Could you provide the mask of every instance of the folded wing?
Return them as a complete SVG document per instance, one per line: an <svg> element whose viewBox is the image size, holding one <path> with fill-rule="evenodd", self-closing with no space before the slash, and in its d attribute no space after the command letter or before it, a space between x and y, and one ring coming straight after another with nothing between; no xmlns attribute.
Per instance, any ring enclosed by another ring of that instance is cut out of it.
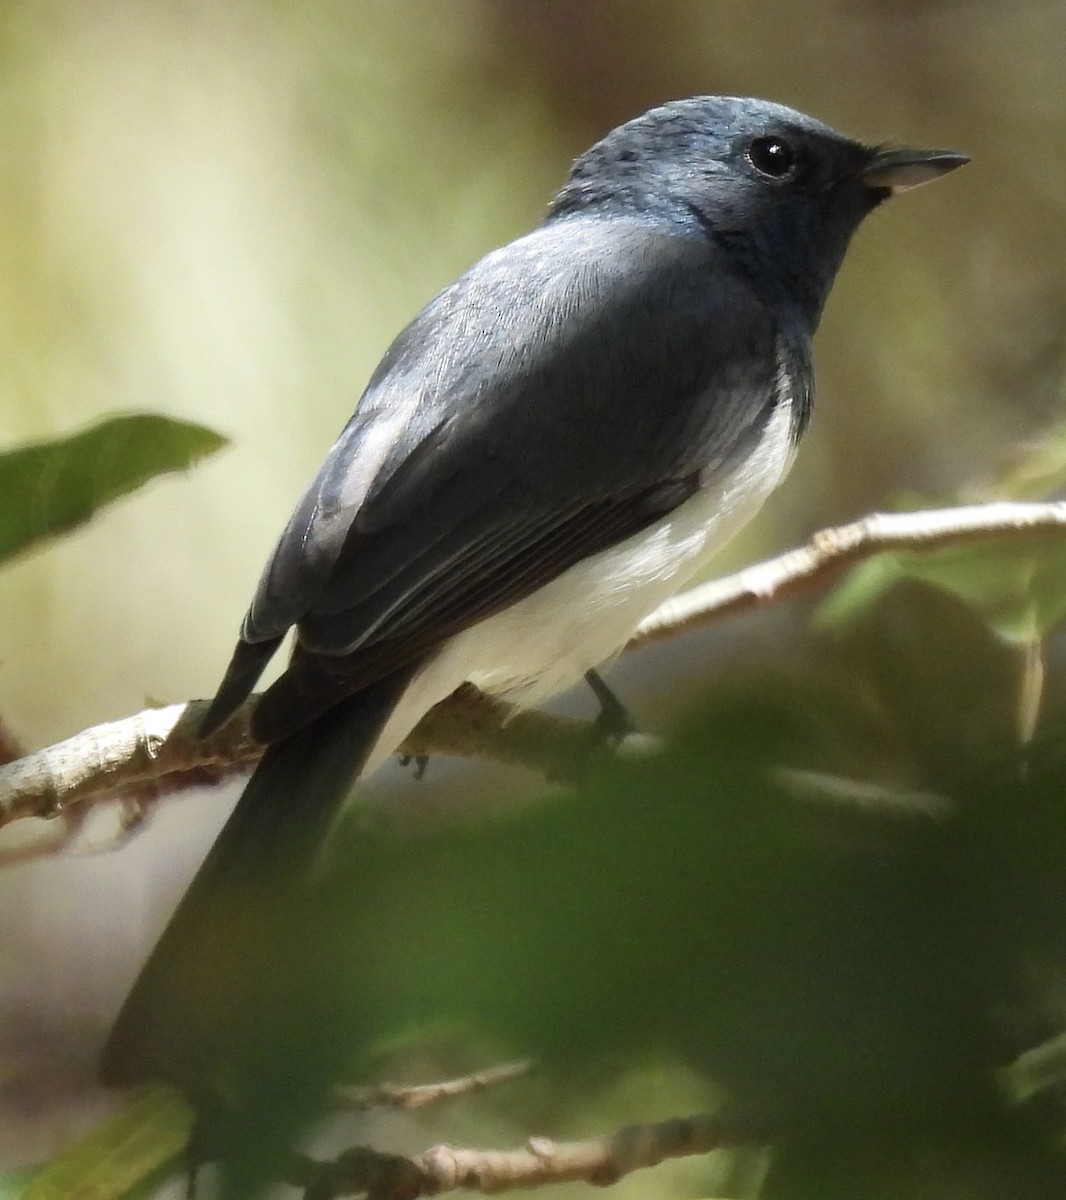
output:
<svg viewBox="0 0 1066 1200"><path fill-rule="evenodd" d="M217 726L243 700L286 631L295 625L298 637L290 667L268 692L257 714L257 735L271 741L298 729L332 704L417 658L465 627L522 599L575 563L648 527L735 463L758 438L773 407L778 332L762 302L730 272L714 242L686 232L673 235L628 219L572 218L546 226L490 255L428 305L393 343L274 550L242 628L242 638L207 722Z"/></svg>

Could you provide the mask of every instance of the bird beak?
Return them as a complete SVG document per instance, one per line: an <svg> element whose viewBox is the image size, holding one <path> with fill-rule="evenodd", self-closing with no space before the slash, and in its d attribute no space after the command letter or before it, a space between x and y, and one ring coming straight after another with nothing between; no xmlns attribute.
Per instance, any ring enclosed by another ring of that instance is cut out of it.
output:
<svg viewBox="0 0 1066 1200"><path fill-rule="evenodd" d="M933 180L969 162L969 156L958 152L943 150L921 150L909 148L878 150L860 174L861 181L873 189L886 189L892 194L903 192Z"/></svg>

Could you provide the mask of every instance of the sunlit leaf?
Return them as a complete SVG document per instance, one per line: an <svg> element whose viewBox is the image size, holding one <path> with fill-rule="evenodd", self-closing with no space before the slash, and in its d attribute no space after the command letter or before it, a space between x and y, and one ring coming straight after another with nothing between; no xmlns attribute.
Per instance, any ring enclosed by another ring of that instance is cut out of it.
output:
<svg viewBox="0 0 1066 1200"><path fill-rule="evenodd" d="M162 1088L153 1088L129 1104L116 1115L79 1140L37 1174L22 1195L21 1200L119 1200L176 1161L187 1145L193 1121L192 1111L173 1092Z"/></svg>
<svg viewBox="0 0 1066 1200"><path fill-rule="evenodd" d="M0 1173L0 1200L22 1200L29 1182L37 1172L39 1168L23 1168Z"/></svg>
<svg viewBox="0 0 1066 1200"><path fill-rule="evenodd" d="M226 438L203 426L153 414L133 414L108 418L80 433L46 442L18 447L0 454L0 562L47 537L61 533L89 519L100 508L135 489L156 476L186 468L226 445Z"/></svg>
<svg viewBox="0 0 1066 1200"><path fill-rule="evenodd" d="M1016 448L997 479L993 481L989 490L999 497L1017 500L1044 500L1066 487L1066 422L1059 422L1044 430L1036 440L1027 442ZM1066 387L1062 396L1066 399Z"/></svg>
<svg viewBox="0 0 1066 1200"><path fill-rule="evenodd" d="M830 595L819 609L818 620L824 626L838 626L857 619L891 586L903 579L919 580L936 586L965 601L978 611L998 635L1011 642L1028 642L1049 632L1066 617L1066 545L1061 538L1029 538L1011 540L1007 537L987 542L971 543L923 553L897 552L877 556L856 568Z"/></svg>

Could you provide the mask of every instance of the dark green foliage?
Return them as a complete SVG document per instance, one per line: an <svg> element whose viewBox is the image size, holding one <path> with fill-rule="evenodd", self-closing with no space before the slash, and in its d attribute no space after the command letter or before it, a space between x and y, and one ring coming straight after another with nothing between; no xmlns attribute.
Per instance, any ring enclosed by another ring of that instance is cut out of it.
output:
<svg viewBox="0 0 1066 1200"><path fill-rule="evenodd" d="M37 1172L17 1194L24 1200L63 1200L75 1196L83 1200L109 1200L117 1196L148 1196L145 1185L150 1182L161 1183L161 1173L179 1162L192 1122L191 1114L176 1098L160 1089L152 1089L141 1094L119 1112L86 1135L60 1157ZM0 1196L7 1198L0 1183Z"/></svg>
<svg viewBox="0 0 1066 1200"><path fill-rule="evenodd" d="M666 754L600 774L582 789L445 831L402 830L369 811L355 814L332 871L293 919L287 938L291 957L255 1034L261 1049L242 1097L249 1105L226 1135L249 1167L293 1137L330 1081L372 1078L383 1052L428 1042L532 1055L563 1096L651 1054L686 1061L775 1125L781 1149L765 1193L777 1197L886 1195L872 1181L911 1178L919 1163L936 1164L930 1178L1014 1181L969 1195L1055 1196L1066 1183L1065 1167L1046 1142L1048 1115L1012 1101L996 1075L1022 1050L1055 1032L1048 985L1066 957L1066 787L1066 759L1052 738L1037 755L1021 755L1013 732L1013 659L960 601L914 584L873 607L847 644L825 644L821 670L761 697L717 699L690 716ZM936 789L939 794L883 803L829 799L777 770L784 766Z"/></svg>

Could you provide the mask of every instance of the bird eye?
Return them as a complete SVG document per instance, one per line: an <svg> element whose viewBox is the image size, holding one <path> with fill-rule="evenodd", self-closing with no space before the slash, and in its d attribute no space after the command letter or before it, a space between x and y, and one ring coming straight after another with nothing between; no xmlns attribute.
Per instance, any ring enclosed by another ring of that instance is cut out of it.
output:
<svg viewBox="0 0 1066 1200"><path fill-rule="evenodd" d="M784 179L795 171L798 159L797 151L789 142L777 136L766 136L754 139L748 146L745 155L749 163L761 174L774 179Z"/></svg>

